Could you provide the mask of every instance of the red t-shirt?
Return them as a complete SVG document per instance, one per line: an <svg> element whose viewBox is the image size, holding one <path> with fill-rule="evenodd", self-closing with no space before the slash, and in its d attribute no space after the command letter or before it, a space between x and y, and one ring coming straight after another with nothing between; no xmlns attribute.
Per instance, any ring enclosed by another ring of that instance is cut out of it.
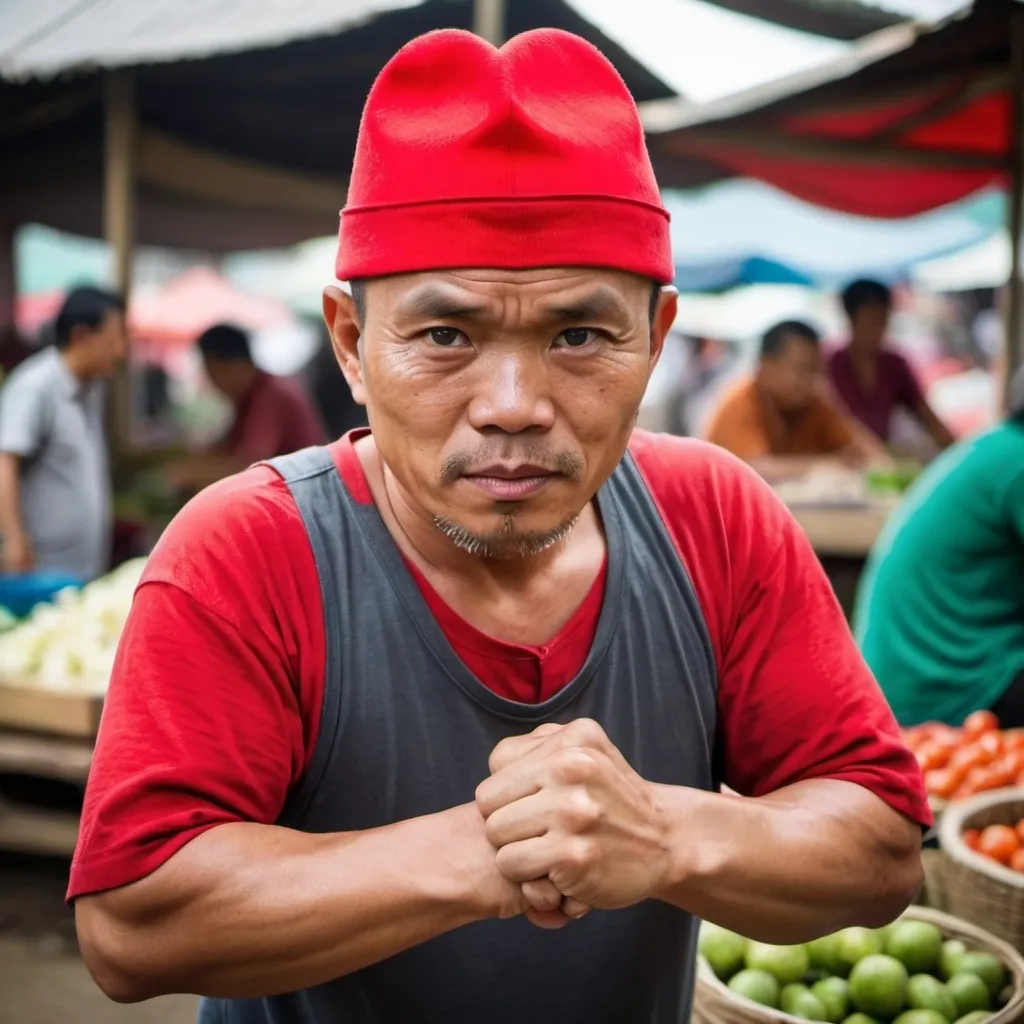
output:
<svg viewBox="0 0 1024 1024"><path fill-rule="evenodd" d="M215 485L196 498L166 531L149 561L121 642L99 734L70 881L69 898L126 884L153 871L190 840L212 826L235 821L273 822L304 771L316 741L324 682L325 640L317 570L302 521L285 483L268 467L258 467ZM918 765L899 739L894 718L856 648L831 589L804 534L766 484L734 457L703 442L636 432L630 447L695 586L716 655L725 783L742 794L758 796L803 779L828 777L859 783L922 825L931 821ZM580 669L593 637L604 589L603 574L555 641L539 649L503 643L479 633L448 608L420 574L414 574L455 650L482 682L513 700L547 699ZM371 495L350 435L332 446L341 476L356 501L370 502Z"/></svg>
<svg viewBox="0 0 1024 1024"><path fill-rule="evenodd" d="M308 447L326 443L327 434L311 398L297 381L258 371L250 388L236 406L234 422L222 445L228 452L245 462L254 463Z"/></svg>

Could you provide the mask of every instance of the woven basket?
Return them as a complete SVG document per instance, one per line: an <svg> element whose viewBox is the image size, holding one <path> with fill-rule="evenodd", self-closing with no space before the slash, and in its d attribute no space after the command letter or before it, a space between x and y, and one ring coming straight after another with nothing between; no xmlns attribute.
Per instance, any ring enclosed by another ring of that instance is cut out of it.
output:
<svg viewBox="0 0 1024 1024"><path fill-rule="evenodd" d="M949 912L981 926L1019 951L1024 951L1024 874L1017 873L968 848L961 839L962 830L969 828L983 828L992 824L1014 824L1024 816L1024 787L991 791L947 806L938 833L943 856L941 871L943 892Z"/></svg>
<svg viewBox="0 0 1024 1024"><path fill-rule="evenodd" d="M1024 960L1013 948L972 924L929 908L912 906L901 915L902 919L923 921L935 924L946 938L961 939L970 948L992 953L1006 965L1010 978L1010 996L1005 1006L991 1015L985 1024L1011 1024L1024 1017ZM703 957L699 956L692 1021L696 1024L807 1024L802 1020L781 1011L759 1005L735 994L716 977Z"/></svg>

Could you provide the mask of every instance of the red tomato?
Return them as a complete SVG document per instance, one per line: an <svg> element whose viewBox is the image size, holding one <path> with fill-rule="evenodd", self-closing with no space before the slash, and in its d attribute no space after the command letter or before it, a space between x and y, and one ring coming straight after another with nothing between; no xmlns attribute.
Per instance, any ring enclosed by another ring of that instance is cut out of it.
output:
<svg viewBox="0 0 1024 1024"><path fill-rule="evenodd" d="M940 747L932 743L928 743L918 748L915 755L922 772L926 772L943 767L949 759L948 753Z"/></svg>
<svg viewBox="0 0 1024 1024"><path fill-rule="evenodd" d="M949 766L961 766L967 768L974 768L987 763L990 759L988 755L973 743L956 750L950 759Z"/></svg>
<svg viewBox="0 0 1024 1024"><path fill-rule="evenodd" d="M997 732L988 732L983 734L977 739L976 744L979 749L994 760L1001 756L1005 751L1005 745L1001 733Z"/></svg>
<svg viewBox="0 0 1024 1024"><path fill-rule="evenodd" d="M961 839L967 847L973 850L979 850L981 831L977 829L965 829L961 834Z"/></svg>
<svg viewBox="0 0 1024 1024"><path fill-rule="evenodd" d="M964 777L964 770L959 767L947 767L924 772L924 781L926 789L929 795L946 800L950 799L961 784Z"/></svg>
<svg viewBox="0 0 1024 1024"><path fill-rule="evenodd" d="M1017 849L1011 857L1009 865L1012 870L1024 873L1024 849Z"/></svg>
<svg viewBox="0 0 1024 1024"><path fill-rule="evenodd" d="M992 825L985 828L981 833L978 849L982 853L1002 864L1008 865L1014 853L1020 849L1020 840L1015 830L1007 825Z"/></svg>
<svg viewBox="0 0 1024 1024"><path fill-rule="evenodd" d="M980 710L972 713L964 720L963 727L964 734L969 738L974 739L988 732L998 730L999 724L997 717L990 711Z"/></svg>
<svg viewBox="0 0 1024 1024"><path fill-rule="evenodd" d="M1000 763L1006 766L1007 768L1015 778L1024 772L1024 750L1020 749L1008 749Z"/></svg>
<svg viewBox="0 0 1024 1024"><path fill-rule="evenodd" d="M1024 819L1019 821L1015 827L1017 833L1022 842L1024 845Z"/></svg>
<svg viewBox="0 0 1024 1024"><path fill-rule="evenodd" d="M1002 732L1005 747L1009 750L1019 750L1024 749L1024 729L1013 729Z"/></svg>

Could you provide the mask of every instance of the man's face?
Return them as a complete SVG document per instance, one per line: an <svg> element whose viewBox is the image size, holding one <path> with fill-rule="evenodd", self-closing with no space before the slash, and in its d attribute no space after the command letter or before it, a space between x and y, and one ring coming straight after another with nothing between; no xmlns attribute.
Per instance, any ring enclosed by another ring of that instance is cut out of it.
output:
<svg viewBox="0 0 1024 1024"><path fill-rule="evenodd" d="M212 356L204 355L203 360L204 373L212 387L227 398L234 398L235 375L231 361Z"/></svg>
<svg viewBox="0 0 1024 1024"><path fill-rule="evenodd" d="M345 372L357 401L365 402L377 449L411 507L430 519L460 547L485 557L518 557L537 552L562 537L623 456L649 377L675 312L674 294L663 292L653 332L648 319L652 282L629 274L610 271L557 269L529 271L474 270L413 274L368 281L365 321L356 349L350 299L331 289L325 298L325 310Z"/></svg>
<svg viewBox="0 0 1024 1024"><path fill-rule="evenodd" d="M819 388L823 372L823 359L818 346L797 335L788 335L779 353L762 359L760 373L761 384L779 409L786 412L799 412L808 406Z"/></svg>
<svg viewBox="0 0 1024 1024"><path fill-rule="evenodd" d="M890 316L890 308L888 304L879 302L871 302L860 306L851 319L852 336L861 345L874 351L880 350L884 343L888 328Z"/></svg>
<svg viewBox="0 0 1024 1024"><path fill-rule="evenodd" d="M110 310L96 329L82 329L85 334L84 343L87 347L90 375L97 377L109 377L114 373L117 367L127 356L128 348L128 336L124 314L116 310Z"/></svg>

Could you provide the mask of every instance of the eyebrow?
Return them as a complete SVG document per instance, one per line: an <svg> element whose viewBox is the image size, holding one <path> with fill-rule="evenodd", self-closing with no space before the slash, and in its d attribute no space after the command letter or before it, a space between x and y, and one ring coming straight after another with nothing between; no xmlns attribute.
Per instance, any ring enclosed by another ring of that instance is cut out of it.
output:
<svg viewBox="0 0 1024 1024"><path fill-rule="evenodd" d="M486 311L486 306L459 299L450 293L432 286L425 286L405 298L399 305L396 311L399 316L420 319L456 319L478 316Z"/></svg>
<svg viewBox="0 0 1024 1024"><path fill-rule="evenodd" d="M616 291L606 287L602 287L587 295L575 300L547 307L546 312L552 319L579 322L602 319L608 317L615 317L622 320L632 319L632 313L628 305Z"/></svg>

